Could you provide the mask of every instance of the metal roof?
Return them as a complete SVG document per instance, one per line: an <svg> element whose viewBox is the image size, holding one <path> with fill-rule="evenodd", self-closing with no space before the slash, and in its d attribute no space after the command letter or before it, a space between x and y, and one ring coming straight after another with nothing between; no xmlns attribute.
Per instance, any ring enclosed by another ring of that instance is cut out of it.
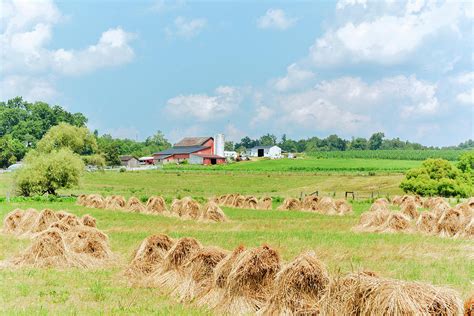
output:
<svg viewBox="0 0 474 316"><path fill-rule="evenodd" d="M175 147L159 152L152 154L155 155L164 155L183 154L188 154L199 151L210 147L202 146L188 146L186 147Z"/></svg>
<svg viewBox="0 0 474 316"><path fill-rule="evenodd" d="M197 146L201 146L210 139L213 137L186 137L184 138L174 145L174 147L180 147Z"/></svg>
<svg viewBox="0 0 474 316"><path fill-rule="evenodd" d="M275 145L270 145L272 146L256 146L251 149L269 149L273 147L279 147Z"/></svg>
<svg viewBox="0 0 474 316"><path fill-rule="evenodd" d="M226 157L221 156L217 155L207 154L193 154L191 155L196 156L204 158L211 158L222 159L226 159Z"/></svg>
<svg viewBox="0 0 474 316"><path fill-rule="evenodd" d="M134 158L134 159L138 159L134 156L130 155L122 155L121 157L120 155L120 160L122 161L126 161L130 160Z"/></svg>

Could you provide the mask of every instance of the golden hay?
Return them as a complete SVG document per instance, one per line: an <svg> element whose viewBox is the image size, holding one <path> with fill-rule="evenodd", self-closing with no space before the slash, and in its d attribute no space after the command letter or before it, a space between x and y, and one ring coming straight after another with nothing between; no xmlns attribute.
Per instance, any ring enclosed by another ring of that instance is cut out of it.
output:
<svg viewBox="0 0 474 316"><path fill-rule="evenodd" d="M433 209L436 205L441 204L443 204L448 203L441 197L427 197L423 202L423 207L429 209Z"/></svg>
<svg viewBox="0 0 474 316"><path fill-rule="evenodd" d="M162 264L155 272L151 274L146 283L150 286L161 288L167 288L170 290L178 283L182 281L184 274L183 266L198 250L202 248L201 244L195 238L183 237L178 240L167 253L164 258Z"/></svg>
<svg viewBox="0 0 474 316"><path fill-rule="evenodd" d="M77 199L76 204L80 205L85 206L85 203L87 196L88 195L82 194L78 196Z"/></svg>
<svg viewBox="0 0 474 316"><path fill-rule="evenodd" d="M317 196L313 195L309 195L304 197L302 204L302 208L305 210L314 211L318 210L318 205L320 198Z"/></svg>
<svg viewBox="0 0 474 316"><path fill-rule="evenodd" d="M170 237L164 234L157 234L145 238L135 250L131 263L129 264L124 273L133 284L141 281L141 279L154 272L162 262L166 254L171 248L175 242Z"/></svg>
<svg viewBox="0 0 474 316"><path fill-rule="evenodd" d="M411 219L407 216L401 213L392 213L388 218L381 228L381 231L386 232L396 232L405 231L411 228Z"/></svg>
<svg viewBox="0 0 474 316"><path fill-rule="evenodd" d="M171 213L177 216L179 216L180 210L181 209L182 201L179 199L174 199L170 207L170 209Z"/></svg>
<svg viewBox="0 0 474 316"><path fill-rule="evenodd" d="M246 197L239 194L234 197L233 205L232 206L236 208L244 208L245 204L245 198Z"/></svg>
<svg viewBox="0 0 474 316"><path fill-rule="evenodd" d="M25 212L20 209L16 209L11 212L7 214L3 222L3 232L12 234L17 232L19 230L21 222Z"/></svg>
<svg viewBox="0 0 474 316"><path fill-rule="evenodd" d="M321 301L321 313L324 315L371 315L380 316L385 315L389 316L402 315L458 315L462 309L462 303L457 293L451 289L436 287L431 285L415 282L409 282L375 277L362 273L352 274L345 277L336 279L332 281Z"/></svg>
<svg viewBox="0 0 474 316"><path fill-rule="evenodd" d="M397 195L395 195L392 199L392 204L395 205L400 205L402 202L402 197Z"/></svg>
<svg viewBox="0 0 474 316"><path fill-rule="evenodd" d="M218 263L214 269L212 279L211 285L207 288L206 292L201 295L196 302L198 306L207 306L210 308L214 308L223 300L225 293L225 288L227 284L228 276L235 262L240 255L246 249L241 245L234 249L232 253L229 254Z"/></svg>
<svg viewBox="0 0 474 316"><path fill-rule="evenodd" d="M258 203L258 199L256 197L252 196L248 196L247 198L246 196L244 203L243 208L250 209L257 209Z"/></svg>
<svg viewBox="0 0 474 316"><path fill-rule="evenodd" d="M162 197L158 196L153 196L148 199L148 200L146 204L146 209L148 213L153 214L162 214L166 212L167 214L167 209L165 201Z"/></svg>
<svg viewBox="0 0 474 316"><path fill-rule="evenodd" d="M178 285L172 293L172 295L177 296L180 301L189 301L204 293L208 289L212 282L213 270L220 261L225 258L227 252L221 249L213 247L204 247L195 252L184 265L185 276L183 281Z"/></svg>
<svg viewBox="0 0 474 316"><path fill-rule="evenodd" d="M124 197L119 195L113 195L111 196L107 196L104 201L104 208L107 209L121 209L125 208L126 204L126 201Z"/></svg>
<svg viewBox="0 0 474 316"><path fill-rule="evenodd" d="M466 300L464 304L464 315L467 316L474 316L474 294L467 299Z"/></svg>
<svg viewBox="0 0 474 316"><path fill-rule="evenodd" d="M39 213L34 209L27 209L24 213L22 217L22 219L18 226L17 235L27 234L30 233L39 215Z"/></svg>
<svg viewBox="0 0 474 316"><path fill-rule="evenodd" d="M74 216L74 215L66 211L63 210L55 212L56 215L59 220L60 220L65 217L68 216Z"/></svg>
<svg viewBox="0 0 474 316"><path fill-rule="evenodd" d="M385 209L382 209L377 211L371 212L364 212L361 216L357 228L363 230L375 228L377 228L381 226L387 221L391 214L391 212Z"/></svg>
<svg viewBox="0 0 474 316"><path fill-rule="evenodd" d="M328 215L334 215L338 214L337 207L334 201L331 197L322 197L318 203L317 208L317 212Z"/></svg>
<svg viewBox="0 0 474 316"><path fill-rule="evenodd" d="M225 196L224 197L224 205L231 207L234 207L234 203L235 199L237 196L236 194L229 194Z"/></svg>
<svg viewBox="0 0 474 316"><path fill-rule="evenodd" d="M439 218L437 224L437 231L440 236L445 237L452 237L457 236L463 232L464 224L464 218L461 211L451 208L451 209L444 211Z"/></svg>
<svg viewBox="0 0 474 316"><path fill-rule="evenodd" d="M353 209L351 204L350 204L344 199L337 199L339 200L335 200L335 203L337 210L338 215L342 216L343 215L353 214Z"/></svg>
<svg viewBox="0 0 474 316"><path fill-rule="evenodd" d="M92 227L96 227L96 219L90 215L89 214L85 214L81 219L82 225Z"/></svg>
<svg viewBox="0 0 474 316"><path fill-rule="evenodd" d="M80 225L82 226L78 226L72 227L69 231L65 232L65 240L68 245L72 251L79 254L83 254L99 259L110 259L112 255L108 241L108 236L96 228Z"/></svg>
<svg viewBox="0 0 474 316"><path fill-rule="evenodd" d="M181 200L181 206L179 209L178 215L183 218L198 219L200 215L200 209L201 207L199 203L193 199L189 197L186 197Z"/></svg>
<svg viewBox="0 0 474 316"><path fill-rule="evenodd" d="M390 202L385 198L379 198L375 200L374 203L379 204L383 204L387 206L387 208L390 204Z"/></svg>
<svg viewBox="0 0 474 316"><path fill-rule="evenodd" d="M222 210L216 203L212 202L208 202L208 203L204 205L200 213L200 215L199 220L203 221L220 222L226 222L227 218L225 214Z"/></svg>
<svg viewBox="0 0 474 316"><path fill-rule="evenodd" d="M271 210L272 208L272 198L270 197L262 197L258 203L257 209L266 210Z"/></svg>
<svg viewBox="0 0 474 316"><path fill-rule="evenodd" d="M302 204L298 199L292 198L286 198L283 203L283 204L278 207L277 209L280 210L301 210L302 206Z"/></svg>
<svg viewBox="0 0 474 316"><path fill-rule="evenodd" d="M469 238L473 238L474 236L474 218L471 218L470 220L465 226L462 233L462 236Z"/></svg>
<svg viewBox="0 0 474 316"><path fill-rule="evenodd" d="M330 281L329 275L323 263L317 259L314 253L304 253L285 266L276 276L271 297L265 305L259 312L259 314L266 315L317 315L319 312L318 303Z"/></svg>
<svg viewBox="0 0 474 316"><path fill-rule="evenodd" d="M49 225L59 220L55 213L52 210L48 209L43 209L39 214L31 228L31 232L33 233L37 233L47 229Z"/></svg>
<svg viewBox="0 0 474 316"><path fill-rule="evenodd" d="M217 307L220 313L231 314L246 314L253 313L262 307L269 297L270 291L276 274L280 269L280 258L278 252L268 246L265 245L257 248L247 250L241 253L236 260L228 276L224 297Z"/></svg>
<svg viewBox="0 0 474 316"><path fill-rule="evenodd" d="M406 215L407 216L411 219L417 219L419 215L416 204L412 201L413 202L408 202L401 205L401 213Z"/></svg>
<svg viewBox="0 0 474 316"><path fill-rule="evenodd" d="M381 202L379 202L375 201L371 206L369 209L370 212L380 211L384 211L383 210L389 211L389 205L385 203Z"/></svg>
<svg viewBox="0 0 474 316"><path fill-rule="evenodd" d="M104 208L105 205L104 200L104 199L101 195L97 194L92 194L90 195L89 195L85 198L84 205L85 206L89 208L99 208L97 209Z"/></svg>
<svg viewBox="0 0 474 316"><path fill-rule="evenodd" d="M144 213L146 212L146 208L145 207L138 198L131 196L133 197L130 197L126 204L125 209L132 212L140 213Z"/></svg>
<svg viewBox="0 0 474 316"><path fill-rule="evenodd" d="M427 233L435 233L437 229L437 218L435 214L431 212L422 212L419 216L416 223L416 227L417 231Z"/></svg>

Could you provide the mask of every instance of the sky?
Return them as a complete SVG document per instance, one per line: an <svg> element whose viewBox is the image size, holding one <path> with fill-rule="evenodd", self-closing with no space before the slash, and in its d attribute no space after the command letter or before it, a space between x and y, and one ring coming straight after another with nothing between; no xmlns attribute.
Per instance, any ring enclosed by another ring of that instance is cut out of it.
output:
<svg viewBox="0 0 474 316"><path fill-rule="evenodd" d="M380 130L389 138L395 137L434 146L456 145L474 136L474 3L469 1L399 0L279 1L109 1L24 1L0 0L0 101L19 96L31 102L42 101L60 105L72 112L82 112L89 118L88 127L104 134L141 140L161 129L173 143L183 136L209 136L224 132L227 140L239 141L243 136L258 137L267 133L297 139L315 136L324 137L335 133L342 137L367 137Z"/></svg>

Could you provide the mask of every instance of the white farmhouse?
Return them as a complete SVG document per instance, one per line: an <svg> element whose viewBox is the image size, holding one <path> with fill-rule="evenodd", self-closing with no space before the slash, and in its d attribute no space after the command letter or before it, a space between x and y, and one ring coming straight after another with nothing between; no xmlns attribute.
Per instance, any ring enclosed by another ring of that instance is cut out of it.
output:
<svg viewBox="0 0 474 316"><path fill-rule="evenodd" d="M254 157L265 157L273 159L277 159L282 158L281 152L282 152L281 148L275 145L271 146L256 146L251 149L249 153L249 156Z"/></svg>

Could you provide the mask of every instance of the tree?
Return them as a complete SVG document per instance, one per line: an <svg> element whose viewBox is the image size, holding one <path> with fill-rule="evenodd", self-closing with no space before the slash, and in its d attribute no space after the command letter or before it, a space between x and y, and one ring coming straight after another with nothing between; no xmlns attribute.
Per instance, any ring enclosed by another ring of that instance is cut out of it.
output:
<svg viewBox="0 0 474 316"><path fill-rule="evenodd" d="M234 143L231 141L226 141L224 146L224 150L227 151L233 151L234 149Z"/></svg>
<svg viewBox="0 0 474 316"><path fill-rule="evenodd" d="M422 163L421 167L409 170L406 175L406 178L401 182L400 187L406 192L418 194L422 196L434 196L455 197L453 196L468 197L473 193L473 186L472 179L470 177L448 161L443 159L427 159Z"/></svg>
<svg viewBox="0 0 474 316"><path fill-rule="evenodd" d="M63 148L58 150L54 150L49 153L43 153L33 150L26 155L23 167L16 171L14 176L19 194L25 196L51 194L56 195L58 190L62 188L69 188L78 184L81 175L84 169L84 164L80 157L67 148Z"/></svg>
<svg viewBox="0 0 474 316"><path fill-rule="evenodd" d="M474 151L470 151L463 154L459 157L459 161L457 165L457 166L462 172L467 173L474 172Z"/></svg>
<svg viewBox="0 0 474 316"><path fill-rule="evenodd" d="M367 139L358 137L352 140L350 144L350 148L353 150L364 150L368 149L368 143Z"/></svg>
<svg viewBox="0 0 474 316"><path fill-rule="evenodd" d="M39 152L46 153L63 148L67 148L80 155L90 155L95 153L98 151L98 147L96 139L86 127L78 127L65 123L60 123L60 124L51 128L37 144L37 149Z"/></svg>
<svg viewBox="0 0 474 316"><path fill-rule="evenodd" d="M145 142L146 147L147 146L153 146L158 148L158 150L162 150L171 147L171 145L167 139L165 137L162 131L157 131L154 135L147 138Z"/></svg>
<svg viewBox="0 0 474 316"><path fill-rule="evenodd" d="M346 141L336 135L329 135L325 140L327 146L329 150L331 150L344 151L346 148Z"/></svg>
<svg viewBox="0 0 474 316"><path fill-rule="evenodd" d="M276 145L277 139L277 138L275 135L271 134L266 134L260 138L259 142L261 146L271 146Z"/></svg>
<svg viewBox="0 0 474 316"><path fill-rule="evenodd" d="M15 139L10 135L5 136L0 138L0 168L4 168L9 166L9 165L13 164L22 159L25 154L26 150L25 146L19 141Z"/></svg>
<svg viewBox="0 0 474 316"><path fill-rule="evenodd" d="M383 139L385 136L383 132L377 132L379 133L375 133L370 137L369 142L369 149L372 150L377 150L381 148L383 141Z"/></svg>

